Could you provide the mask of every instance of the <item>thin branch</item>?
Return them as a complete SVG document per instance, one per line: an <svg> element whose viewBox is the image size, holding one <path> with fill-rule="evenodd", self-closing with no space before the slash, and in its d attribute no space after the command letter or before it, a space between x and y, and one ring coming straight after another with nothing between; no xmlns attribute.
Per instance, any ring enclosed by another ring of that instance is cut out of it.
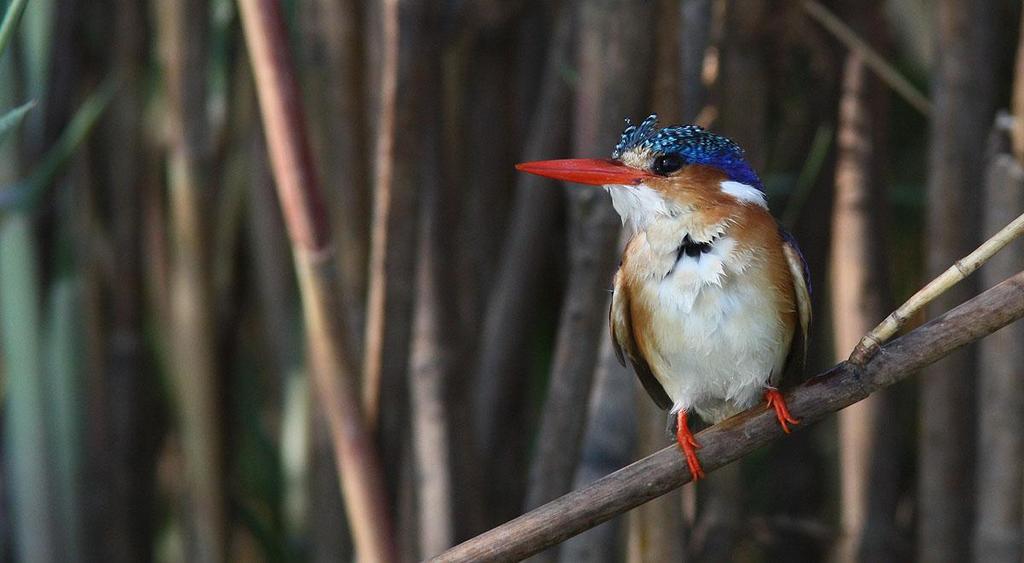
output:
<svg viewBox="0 0 1024 563"><path fill-rule="evenodd" d="M415 147L415 139L402 135L404 128L418 121L413 105L415 96L398 96L399 92L417 91L418 60L414 33L419 20L415 14L424 3L400 3L396 0L381 0L380 5L382 26L381 35L379 112L376 125L375 170L369 256L369 278L363 358L363 401L367 419L374 430L387 435L389 413L386 402L399 403L387 396L404 393L403 379L407 371L416 260L415 250L416 214L416 159L409 154ZM397 446L384 442L384 455L390 456L389 450ZM390 416L405 416L392 410Z"/></svg>
<svg viewBox="0 0 1024 563"><path fill-rule="evenodd" d="M334 445L341 482L359 561L392 561L396 559L390 518L379 459L361 411L356 377L345 327L340 318L337 273L333 265L333 247L322 194L317 178L304 128L298 88L289 56L288 44L280 4L274 0L239 0L242 22L254 73L273 171L293 250L303 306L315 393L326 416Z"/></svg>
<svg viewBox="0 0 1024 563"><path fill-rule="evenodd" d="M975 271L1010 242L1024 234L1024 213L982 244L974 251L954 264L916 293L881 323L869 332L857 345L850 357L851 362L862 365L872 357L879 347L903 327L909 319L931 302Z"/></svg>
<svg viewBox="0 0 1024 563"><path fill-rule="evenodd" d="M838 39L849 49L860 53L868 67L884 82L907 102L924 116L929 117L932 112L932 105L929 99L923 94L890 63L839 18L827 8L814 0L806 0L803 4L804 10Z"/></svg>
<svg viewBox="0 0 1024 563"><path fill-rule="evenodd" d="M887 345L864 366L843 362L794 390L785 398L795 415L802 419L801 430L829 415L905 378L959 348L983 337L1024 316L1024 276L1022 272ZM525 558L691 481L691 477L677 448L673 445L616 472L583 489L572 492L454 548L431 561L437 562L488 561L511 561ZM700 460L706 471L717 469L784 435L771 412L763 407L756 407L699 433L697 438L704 446L700 451Z"/></svg>

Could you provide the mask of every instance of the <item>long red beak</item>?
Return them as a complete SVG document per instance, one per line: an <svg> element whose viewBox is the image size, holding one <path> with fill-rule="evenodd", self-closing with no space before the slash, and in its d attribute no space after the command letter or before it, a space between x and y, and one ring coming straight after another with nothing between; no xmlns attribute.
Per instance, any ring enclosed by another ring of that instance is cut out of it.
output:
<svg viewBox="0 0 1024 563"><path fill-rule="evenodd" d="M516 169L525 172L554 179L590 185L632 185L641 183L645 179L654 175L644 171L628 167L618 161L598 159L560 159L556 160L536 161L516 164Z"/></svg>

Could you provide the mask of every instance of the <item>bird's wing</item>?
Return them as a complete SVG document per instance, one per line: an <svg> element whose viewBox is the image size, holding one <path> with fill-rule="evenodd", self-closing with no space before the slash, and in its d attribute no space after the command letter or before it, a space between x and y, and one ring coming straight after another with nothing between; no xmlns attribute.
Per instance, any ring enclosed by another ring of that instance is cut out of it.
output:
<svg viewBox="0 0 1024 563"><path fill-rule="evenodd" d="M628 292L621 284L621 273L616 273L614 287L609 314L609 322L612 341L616 355L620 363L624 366L627 358L645 389L659 407L663 409L668 409L673 405L672 401L654 375L649 365L638 348L633 332L631 306Z"/></svg>
<svg viewBox="0 0 1024 563"><path fill-rule="evenodd" d="M799 328L794 336L787 362L786 373L800 376L805 363L811 316L811 301L810 297L811 285L807 264L793 236L780 227L780 232L783 239L783 250L793 281L799 324Z"/></svg>

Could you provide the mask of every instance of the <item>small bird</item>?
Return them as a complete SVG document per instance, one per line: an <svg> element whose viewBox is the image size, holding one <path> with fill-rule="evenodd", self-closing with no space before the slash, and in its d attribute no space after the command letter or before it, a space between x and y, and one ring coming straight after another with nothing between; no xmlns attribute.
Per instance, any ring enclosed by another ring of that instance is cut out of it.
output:
<svg viewBox="0 0 1024 563"><path fill-rule="evenodd" d="M606 188L629 236L614 282L609 324L619 361L629 360L646 390L661 408L670 409L676 428L675 436L695 480L705 476L695 451L700 447L687 425L687 416L694 412L712 425L749 408L763 398L785 432L799 421L790 413L778 388L782 379L802 372L811 313L809 271L793 237L781 228L768 209L762 183L735 142L693 124L658 128L656 115L649 116L638 127L628 121L610 160L568 159L518 163L517 170L561 180Z"/></svg>

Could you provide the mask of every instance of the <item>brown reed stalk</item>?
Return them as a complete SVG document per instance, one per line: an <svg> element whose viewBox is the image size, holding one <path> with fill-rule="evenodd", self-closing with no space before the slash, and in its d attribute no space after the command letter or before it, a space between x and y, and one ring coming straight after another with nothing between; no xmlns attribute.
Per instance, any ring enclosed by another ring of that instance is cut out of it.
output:
<svg viewBox="0 0 1024 563"><path fill-rule="evenodd" d="M302 300L315 393L325 414L334 444L341 483L359 561L394 561L396 557L392 527L379 459L362 414L355 369L344 324L339 315L338 281L333 258L334 249L323 196L312 161L295 74L290 58L287 36L279 3L273 0L239 0L246 42L253 68L272 168L292 247Z"/></svg>
<svg viewBox="0 0 1024 563"><path fill-rule="evenodd" d="M210 180L210 130L207 110L208 93L207 74L209 20L204 16L210 7L205 0L189 0L162 5L158 25L166 56L167 92L169 115L168 179L171 256L168 281L171 354L186 468L186 505L189 512L192 548L200 561L218 561L226 556L227 512L223 470L223 439L219 408L215 318L211 292L210 259L208 251L209 209L214 191Z"/></svg>

